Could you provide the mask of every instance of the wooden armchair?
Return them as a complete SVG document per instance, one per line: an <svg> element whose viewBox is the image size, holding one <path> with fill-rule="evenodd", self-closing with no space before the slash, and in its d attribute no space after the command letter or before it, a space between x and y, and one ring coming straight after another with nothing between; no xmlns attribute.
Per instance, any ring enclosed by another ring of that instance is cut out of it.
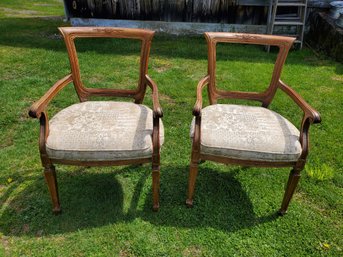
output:
<svg viewBox="0 0 343 257"><path fill-rule="evenodd" d="M194 117L191 129L191 135L193 139L189 178L187 205L193 206L193 196L198 169L198 163L202 160L208 160L228 164L236 164L246 166L275 167L293 167L290 173L284 196L279 214L285 214L300 177L300 173L305 164L309 149L309 132L310 124L321 122L319 113L308 104L290 87L280 80L280 75L289 50L293 43L294 38L265 35L226 33L205 33L208 45L208 74L199 83L197 89L197 98L193 113ZM228 43L236 43L278 46L279 50L269 87L263 92L254 92L224 91L216 88L216 46L217 42ZM272 101L277 89L281 89L285 93L302 109L303 115L300 131L288 120L267 108ZM241 99L258 101L262 103L262 107L227 104L217 104L217 99ZM202 109L202 89L207 86L210 105Z"/></svg>
<svg viewBox="0 0 343 257"><path fill-rule="evenodd" d="M158 87L147 74L150 48L154 32L148 30L100 27L66 27L59 29L64 38L69 56L71 68L71 73L55 83L42 98L33 104L30 109L29 115L34 118L38 118L40 122L40 129L39 148L46 181L50 192L53 205L53 212L58 214L61 210L58 192L56 174L54 164L60 164L90 166L104 166L138 164L152 162L152 173L153 209L158 211L159 205L160 153L160 147L163 142L164 134L163 125L160 119L163 115L158 98ZM135 90L86 88L82 83L81 79L78 59L74 41L75 38L123 38L141 40L140 72L138 86ZM80 102L70 106L60 111L49 121L46 109L52 98L72 81ZM88 101L91 96L114 97L131 97L135 102L101 101ZM142 104L147 86L151 87L152 93L153 110Z"/></svg>

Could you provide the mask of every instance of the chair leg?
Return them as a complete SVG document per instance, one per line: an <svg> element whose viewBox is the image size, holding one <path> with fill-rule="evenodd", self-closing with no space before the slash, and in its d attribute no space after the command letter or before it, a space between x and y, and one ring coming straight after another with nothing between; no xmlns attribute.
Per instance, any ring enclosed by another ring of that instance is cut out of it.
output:
<svg viewBox="0 0 343 257"><path fill-rule="evenodd" d="M55 168L52 164L51 166L45 167L44 172L46 182L50 193L53 206L53 213L58 214L62 211L61 210L59 199L58 191L57 180L56 175Z"/></svg>
<svg viewBox="0 0 343 257"><path fill-rule="evenodd" d="M153 200L153 209L154 211L158 211L159 209L159 198L160 180L160 166L156 166L158 167L153 167L152 174L152 182Z"/></svg>
<svg viewBox="0 0 343 257"><path fill-rule="evenodd" d="M196 179L198 174L198 163L197 161L195 162L191 162L190 167L189 177L188 186L188 196L186 201L186 205L189 207L193 207L193 196L195 188Z"/></svg>
<svg viewBox="0 0 343 257"><path fill-rule="evenodd" d="M278 211L279 215L283 216L284 215L287 213L288 206L291 200L296 188L300 178L300 170L298 170L292 169L290 173L286 188L284 195L284 196L280 210Z"/></svg>

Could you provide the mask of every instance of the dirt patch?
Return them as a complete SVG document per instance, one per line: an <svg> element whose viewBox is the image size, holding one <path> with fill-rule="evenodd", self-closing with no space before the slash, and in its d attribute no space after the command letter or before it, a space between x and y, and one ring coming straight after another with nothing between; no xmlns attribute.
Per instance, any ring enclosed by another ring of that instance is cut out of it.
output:
<svg viewBox="0 0 343 257"><path fill-rule="evenodd" d="M99 84L103 82L103 78L99 76L95 76L97 75L93 76L90 78L89 79L89 83L94 84L92 85L96 84Z"/></svg>
<svg viewBox="0 0 343 257"><path fill-rule="evenodd" d="M6 16L13 17L23 17L32 16L36 16L40 13L39 12L31 10L20 10L8 8L1 7L0 10L4 12Z"/></svg>
<svg viewBox="0 0 343 257"><path fill-rule="evenodd" d="M35 235L36 237L41 238L43 234L44 231L42 230L38 230Z"/></svg>
<svg viewBox="0 0 343 257"><path fill-rule="evenodd" d="M175 100L170 97L170 96L163 94L159 93L159 98L160 100L168 103L169 104L174 105L176 104Z"/></svg>
<svg viewBox="0 0 343 257"><path fill-rule="evenodd" d="M62 39L62 35L58 33L41 33L41 36L48 39L52 40L56 40L60 41Z"/></svg>
<svg viewBox="0 0 343 257"><path fill-rule="evenodd" d="M343 77L341 76L333 76L331 79L334 81L338 81L343 82Z"/></svg>
<svg viewBox="0 0 343 257"><path fill-rule="evenodd" d="M158 59L157 61L156 59L152 66L155 71L159 73L162 73L166 71L171 68L171 63L169 61L165 60Z"/></svg>
<svg viewBox="0 0 343 257"><path fill-rule="evenodd" d="M8 254L10 249L9 246L9 242L6 236L0 236L0 239L3 246L6 254Z"/></svg>
<svg viewBox="0 0 343 257"><path fill-rule="evenodd" d="M126 250L120 250L119 255L120 257L124 257L133 256L131 253Z"/></svg>
<svg viewBox="0 0 343 257"><path fill-rule="evenodd" d="M186 257L190 256L194 257L199 256L201 256L201 252L202 253L200 248L196 246L192 246L190 247L189 247L184 250L182 255Z"/></svg>
<svg viewBox="0 0 343 257"><path fill-rule="evenodd" d="M55 21L63 21L64 19L64 17L62 16L40 16L38 17L44 20Z"/></svg>
<svg viewBox="0 0 343 257"><path fill-rule="evenodd" d="M7 187L5 185L1 185L0 183L0 193ZM0 202L1 204L1 200Z"/></svg>
<svg viewBox="0 0 343 257"><path fill-rule="evenodd" d="M294 195L294 198L299 200L300 201L304 202L309 206L310 206L314 209L322 214L322 215L327 216L327 214L328 208L326 208L322 206L317 205L317 204L310 200L306 194L302 192L298 191L297 194Z"/></svg>
<svg viewBox="0 0 343 257"><path fill-rule="evenodd" d="M13 145L13 143L14 129L12 128L8 129L0 138L1 139L0 142L0 149L8 147Z"/></svg>
<svg viewBox="0 0 343 257"><path fill-rule="evenodd" d="M28 224L24 224L22 228L23 233L26 234L30 231L30 226Z"/></svg>
<svg viewBox="0 0 343 257"><path fill-rule="evenodd" d="M334 87L330 87L322 86L320 87L319 88L319 92L324 93L330 93L334 91L335 90Z"/></svg>
<svg viewBox="0 0 343 257"><path fill-rule="evenodd" d="M164 66L165 67L156 67L155 69L158 73L162 73L166 71L167 69L168 71L168 67Z"/></svg>
<svg viewBox="0 0 343 257"><path fill-rule="evenodd" d="M43 6L47 7L56 6L54 4L42 3L36 3L32 5L37 6Z"/></svg>

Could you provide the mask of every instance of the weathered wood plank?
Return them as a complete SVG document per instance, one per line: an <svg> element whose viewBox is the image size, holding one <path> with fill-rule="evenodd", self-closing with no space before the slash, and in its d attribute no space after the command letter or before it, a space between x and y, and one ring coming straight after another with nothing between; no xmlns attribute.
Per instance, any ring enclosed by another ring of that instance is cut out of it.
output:
<svg viewBox="0 0 343 257"><path fill-rule="evenodd" d="M309 31L307 35L306 40L310 45L319 51L325 52L325 53L333 58L338 61L343 62L343 29L338 27L335 23L335 20L323 12L315 12L310 15L309 19L311 24Z"/></svg>
<svg viewBox="0 0 343 257"><path fill-rule="evenodd" d="M246 6L268 6L270 0L238 0L237 3L237 5ZM308 7L327 8L329 7L329 1L325 0L309 0L308 3Z"/></svg>
<svg viewBox="0 0 343 257"><path fill-rule="evenodd" d="M195 22L231 23L250 24L266 24L267 12L270 0L64 0L67 14L71 17L88 18L128 19L133 20L145 20ZM309 7L327 7L329 2L322 0L310 0Z"/></svg>
<svg viewBox="0 0 343 257"><path fill-rule="evenodd" d="M266 32L266 25L250 25L234 24L212 23L203 23L175 22L153 21L146 21L124 20L102 19L94 19L70 18L72 26L103 26L120 27L137 28L150 29L159 32L178 35L191 34L202 34L207 31L220 32L235 32L258 33L262 34Z"/></svg>

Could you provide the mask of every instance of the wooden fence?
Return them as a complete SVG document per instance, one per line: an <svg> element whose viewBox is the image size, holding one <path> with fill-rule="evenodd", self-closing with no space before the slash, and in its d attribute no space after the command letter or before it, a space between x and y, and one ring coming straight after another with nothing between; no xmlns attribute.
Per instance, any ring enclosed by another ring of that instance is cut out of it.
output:
<svg viewBox="0 0 343 257"><path fill-rule="evenodd" d="M266 23L269 0L64 0L68 17L87 18L130 20L164 21L183 22L197 22L214 23L237 24L252 24L257 25ZM326 7L328 1L322 0L310 0L309 6L320 7Z"/></svg>

